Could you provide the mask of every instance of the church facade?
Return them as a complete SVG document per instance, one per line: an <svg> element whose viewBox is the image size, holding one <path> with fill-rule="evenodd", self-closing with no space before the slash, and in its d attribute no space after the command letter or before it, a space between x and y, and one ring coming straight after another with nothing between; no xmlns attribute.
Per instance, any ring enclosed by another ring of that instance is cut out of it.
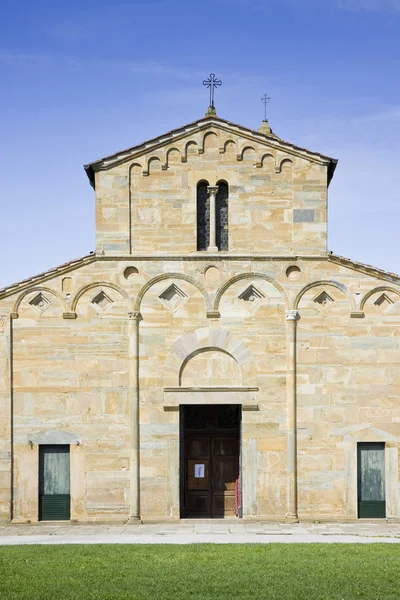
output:
<svg viewBox="0 0 400 600"><path fill-rule="evenodd" d="M258 132L229 122L210 112L202 119L84 167L96 194L96 252L0 291L0 519L23 523L54 519L87 522L225 517L262 520L352 520L360 518L399 519L400 351L400 276L327 252L327 192L337 161L279 139L265 121Z"/></svg>

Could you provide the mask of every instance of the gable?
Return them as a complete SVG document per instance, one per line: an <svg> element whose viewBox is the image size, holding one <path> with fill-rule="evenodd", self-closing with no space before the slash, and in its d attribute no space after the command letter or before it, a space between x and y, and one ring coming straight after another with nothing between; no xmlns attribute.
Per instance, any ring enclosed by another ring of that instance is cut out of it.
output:
<svg viewBox="0 0 400 600"><path fill-rule="evenodd" d="M160 168L166 171L169 167L169 156L171 152L178 152L181 163L187 162L189 154L204 154L207 137L214 134L218 136L220 141L218 151L220 155L224 155L228 146L235 149L237 161L241 162L247 150L253 148L255 155L255 166L261 168L266 157L272 156L274 163L274 167L277 173L281 170L285 160L292 160L297 157L327 167L328 175L328 184L332 177L337 164L337 160L283 141L272 133L266 134L259 131L255 131L216 117L208 117L200 120L138 145L85 165L85 169L92 186L95 187L95 172L106 170L130 161L137 160L145 176L150 174L152 164L160 163Z"/></svg>

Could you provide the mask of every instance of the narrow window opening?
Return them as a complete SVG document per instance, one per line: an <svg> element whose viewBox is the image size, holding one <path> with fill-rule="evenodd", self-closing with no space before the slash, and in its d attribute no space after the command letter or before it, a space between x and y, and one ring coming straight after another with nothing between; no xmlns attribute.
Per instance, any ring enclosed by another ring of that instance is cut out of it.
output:
<svg viewBox="0 0 400 600"><path fill-rule="evenodd" d="M210 238L210 200L207 188L210 184L206 181L200 181L197 186L197 251L204 251L208 249Z"/></svg>
<svg viewBox="0 0 400 600"><path fill-rule="evenodd" d="M227 251L229 248L228 214L228 197L229 195L228 184L223 181L218 183L218 192L216 196L216 244L219 251Z"/></svg>

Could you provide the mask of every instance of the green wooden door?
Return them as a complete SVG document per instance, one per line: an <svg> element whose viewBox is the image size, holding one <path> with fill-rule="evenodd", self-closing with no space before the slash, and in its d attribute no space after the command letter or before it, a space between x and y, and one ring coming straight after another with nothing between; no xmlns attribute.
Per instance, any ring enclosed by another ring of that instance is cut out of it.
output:
<svg viewBox="0 0 400 600"><path fill-rule="evenodd" d="M41 445L39 448L39 520L70 520L70 450L69 445Z"/></svg>
<svg viewBox="0 0 400 600"><path fill-rule="evenodd" d="M386 514L385 497L385 443L378 443L366 442L364 443L358 443L358 514L359 518L385 518Z"/></svg>

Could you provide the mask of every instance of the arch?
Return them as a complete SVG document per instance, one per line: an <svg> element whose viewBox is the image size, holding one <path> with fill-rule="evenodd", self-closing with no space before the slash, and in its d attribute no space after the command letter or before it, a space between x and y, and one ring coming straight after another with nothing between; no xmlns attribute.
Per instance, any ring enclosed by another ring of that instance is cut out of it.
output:
<svg viewBox="0 0 400 600"><path fill-rule="evenodd" d="M65 310L65 306L63 298L53 289L42 286L36 286L27 290L26 290L19 295L14 305L13 312L14 313L18 314L18 310L21 303L26 296L34 292L46 292L51 294L57 298L60 302L62 308Z"/></svg>
<svg viewBox="0 0 400 600"><path fill-rule="evenodd" d="M199 290L202 295L204 299L206 311L210 310L211 303L210 302L206 291L202 285L189 276L181 273L168 273L166 274L162 274L155 277L149 281L142 287L137 296L134 305L134 312L140 312L141 303L145 295L149 289L159 282L169 279L173 279L182 280L187 282L195 286Z"/></svg>
<svg viewBox="0 0 400 600"><path fill-rule="evenodd" d="M85 286L78 291L73 300L71 304L71 312L75 312L79 300L85 293L91 289L99 287L106 288L106 287L112 289L122 295L129 305L129 298L127 293L123 289L116 285L112 283L108 282L95 282Z"/></svg>
<svg viewBox="0 0 400 600"><path fill-rule="evenodd" d="M172 152L178 152L179 156L181 156L181 153L180 149L176 147L172 147L167 150L165 158L165 163L162 168L165 167L165 169L167 169L169 165L169 157Z"/></svg>
<svg viewBox="0 0 400 600"><path fill-rule="evenodd" d="M242 377L242 375L238 361L236 359L231 353L224 349L217 347L205 347L195 350L184 359L179 370L179 381L178 385L182 387L182 378L185 369L189 362L196 357L203 354L210 352L218 352L224 355L229 357L237 364L240 374L240 380ZM240 382L239 386L241 384L241 380Z"/></svg>
<svg viewBox="0 0 400 600"><path fill-rule="evenodd" d="M156 156L153 156L149 158L147 162L147 168L143 173L144 176L149 175L152 169L151 165L155 164L156 163L161 163L161 159L160 158Z"/></svg>
<svg viewBox="0 0 400 600"><path fill-rule="evenodd" d="M355 300L352 294L350 293L345 285L340 283L333 280L319 280L311 283L307 285L300 291L295 300L294 308L297 309L302 298L308 291L315 287L324 286L328 286L336 288L344 294L349 302L352 312L356 310L356 305Z"/></svg>
<svg viewBox="0 0 400 600"><path fill-rule="evenodd" d="M216 185L218 185L218 192L216 196L216 204L215 208L216 222L216 245L219 251L228 251L229 247L229 184L224 180L219 180Z"/></svg>
<svg viewBox="0 0 400 600"><path fill-rule="evenodd" d="M231 139L227 139L223 144L223 145L220 150L220 153L224 153L227 152L228 146L232 144L233 144L234 147L236 147L236 143L235 140Z"/></svg>
<svg viewBox="0 0 400 600"><path fill-rule="evenodd" d="M217 139L216 140L218 144L218 138L217 134L213 131L207 131L203 136L202 140L202 144L199 150L200 153L204 153L206 148L206 140L212 136L213 136ZM218 145L216 145L215 148L218 149Z"/></svg>
<svg viewBox="0 0 400 600"><path fill-rule="evenodd" d="M128 175L129 179L129 211L128 220L129 242L129 251L132 255L132 192L134 177L133 171L135 167L138 168L139 173L143 175L143 169L142 164L137 162L133 162L129 167Z"/></svg>
<svg viewBox="0 0 400 600"><path fill-rule="evenodd" d="M289 307L287 295L283 287L271 277L265 274L257 273L242 273L232 278L221 285L216 294L214 302L213 311L218 311L221 298L227 289L237 282L242 280L255 279L262 279L267 281L273 285L279 292L281 294L284 305L287 309Z"/></svg>
<svg viewBox="0 0 400 600"><path fill-rule="evenodd" d="M189 152L189 148L192 146L196 146L198 145L196 141L192 140L189 140L185 145L184 149L184 153L180 160L183 162L187 162L188 154Z"/></svg>
<svg viewBox="0 0 400 600"><path fill-rule="evenodd" d="M272 159L272 163L275 168L276 161L275 163L275 158L273 154L269 152L266 153L263 153L260 157L260 159L258 163L256 164L259 165L261 167L263 167L265 159Z"/></svg>
<svg viewBox="0 0 400 600"><path fill-rule="evenodd" d="M256 153L256 151L254 147L250 146L244 146L239 153L237 157L237 160L242 161L245 153L246 151L250 150Z"/></svg>
<svg viewBox="0 0 400 600"><path fill-rule="evenodd" d="M253 356L247 345L228 330L202 327L185 334L172 345L165 360L164 367L164 377L171 385L175 385L180 379L183 364L188 362L192 356L197 353L210 350L221 351L231 356L237 362L240 367L253 360Z"/></svg>
<svg viewBox="0 0 400 600"><path fill-rule="evenodd" d="M395 288L393 288L390 286L379 286L375 288L374 288L365 294L362 299L360 303L360 310L363 310L365 305L367 301L373 294L381 292L385 292L385 291L393 293L399 297L400 299L400 291Z"/></svg>
<svg viewBox="0 0 400 600"><path fill-rule="evenodd" d="M278 172L281 173L282 171L282 167L286 164L291 165L292 169L293 167L293 161L289 158L283 158L280 162L278 168Z"/></svg>
<svg viewBox="0 0 400 600"><path fill-rule="evenodd" d="M143 166L142 164L137 162L133 162L129 167L129 189L131 186L132 179L132 175L133 169L136 167L141 173L143 170Z"/></svg>

